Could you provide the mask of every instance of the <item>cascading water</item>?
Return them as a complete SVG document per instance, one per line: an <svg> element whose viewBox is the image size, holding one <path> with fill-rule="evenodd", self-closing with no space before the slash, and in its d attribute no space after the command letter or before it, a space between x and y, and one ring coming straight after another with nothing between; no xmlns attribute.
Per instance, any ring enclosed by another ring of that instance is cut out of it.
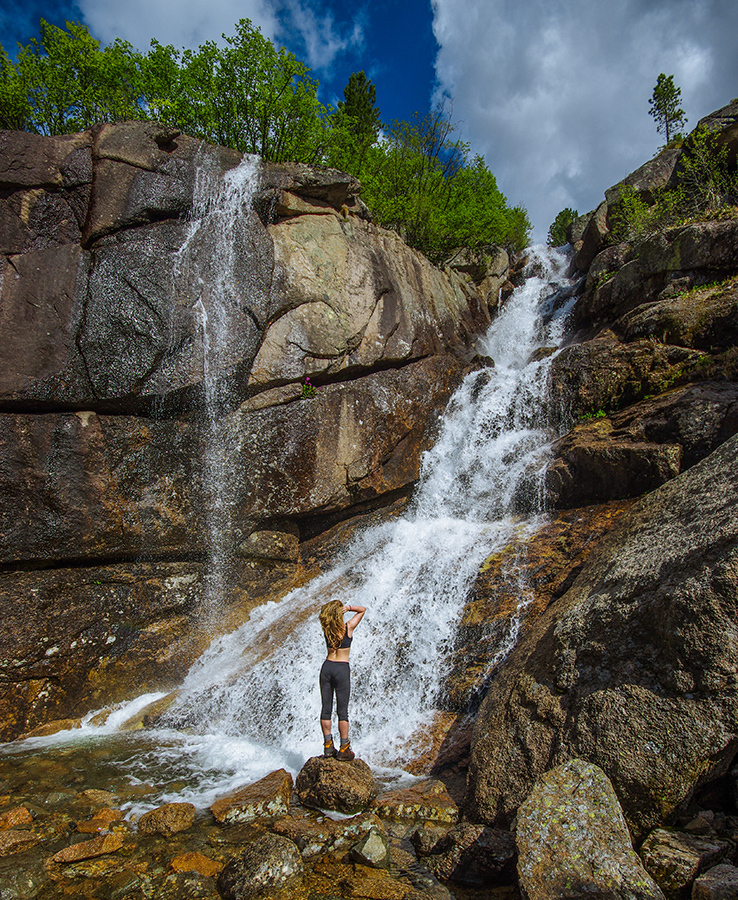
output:
<svg viewBox="0 0 738 900"><path fill-rule="evenodd" d="M558 252L536 247L530 254L538 274L516 290L481 343L480 351L495 360L495 366L468 375L450 402L435 446L424 456L419 487L405 515L359 534L345 550L338 566L280 600L258 608L241 628L215 641L191 669L167 715L145 737L152 748L127 755L119 765L133 777L150 779L154 756L161 792L156 800L189 799L202 807L236 786L252 781L281 766L297 773L307 757L320 752L318 671L326 652L316 613L329 598L368 607L352 646L351 739L361 758L388 776L400 770L411 744L430 722L450 668L455 632L471 585L483 559L503 547L522 529L533 530L542 517L537 487L544 472L553 433L546 420L546 387L550 358L530 357L538 347L558 345L571 302L558 303L554 295L568 261ZM500 659L510 650L517 630L515 617L497 649ZM103 730L113 731L116 723L109 719ZM148 702L141 697L129 711ZM526 590L521 590L521 605L527 602Z"/></svg>
<svg viewBox="0 0 738 900"><path fill-rule="evenodd" d="M250 348L241 346L244 284L254 293L260 290L261 280L245 271L250 254L240 252L253 216L252 199L259 182L260 160L255 156L246 156L239 165L220 177L218 172L203 165L198 168L191 216L187 236L179 251L175 277L176 291L194 300L192 308L201 332L204 431L202 485L208 558L203 616L208 619L217 615L219 601L228 589L227 577L232 550L234 462L237 457L233 432L227 428L225 415L230 399L230 384L225 374Z"/></svg>
<svg viewBox="0 0 738 900"><path fill-rule="evenodd" d="M507 544L521 524L521 507L535 520L540 511L531 492L532 473L543 474L552 432L544 420L548 359L529 362L532 350L559 342L568 306L551 315L551 281L563 280L564 257L541 249L534 256L545 274L530 278L512 297L482 343L481 350L495 360L495 367L469 375L450 402L436 446L424 456L419 489L406 515L364 532L346 548L340 565L279 601L261 606L239 630L215 641L187 675L178 699L164 720L168 727L189 732L191 749L199 756L195 734L208 735L200 749L206 754L216 751L224 769L246 781L281 765L295 771L320 748L318 676L325 649L316 614L323 602L336 597L347 605L362 604L368 608L352 648L352 737L361 757L376 767L395 767L401 762L409 740L430 721L448 669L455 630L473 579L483 558Z"/></svg>

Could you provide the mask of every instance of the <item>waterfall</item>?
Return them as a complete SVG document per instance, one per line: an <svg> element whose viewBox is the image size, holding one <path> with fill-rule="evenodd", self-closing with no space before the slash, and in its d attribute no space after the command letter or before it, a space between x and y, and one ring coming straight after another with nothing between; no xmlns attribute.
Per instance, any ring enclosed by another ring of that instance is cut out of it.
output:
<svg viewBox="0 0 738 900"><path fill-rule="evenodd" d="M160 794L145 803L187 800L204 807L231 790L281 767L296 773L308 757L322 752L318 675L326 649L316 614L329 598L368 608L355 634L351 653L352 695L349 709L352 742L357 754L387 779L400 776L403 765L419 752L418 739L432 721L450 669L456 630L472 585L483 559L507 546L521 531L532 532L543 519L540 487L554 434L546 404L550 353L534 354L539 347L557 347L573 300L560 290L568 261L560 252L533 247L526 282L512 294L478 347L495 365L469 374L449 401L434 447L424 454L418 488L404 515L360 532L344 549L335 567L278 601L261 605L239 629L214 641L188 673L170 709L154 728L133 735L115 764L133 780L157 782ZM95 729L89 724L67 735L70 740L88 739L91 733L111 736L126 718L163 694L138 698ZM196 299L203 333L211 347L218 338L212 327L216 307L204 289ZM520 617L514 617L494 652L502 660L514 644ZM215 458L206 464L210 474L226 490L232 474L219 472ZM213 555L228 558L224 539L213 538ZM211 501L214 517L229 515L215 494ZM191 241L202 232L202 223L193 225ZM521 585L520 610L530 598ZM223 453L214 430L215 457Z"/></svg>
<svg viewBox="0 0 738 900"><path fill-rule="evenodd" d="M360 756L378 769L398 767L407 756L408 741L430 722L449 667L456 628L477 570L485 557L507 545L521 527L534 528L542 513L535 488L544 470L553 433L546 420L546 384L550 358L530 360L534 349L558 345L571 301L556 310L553 282L563 282L564 256L540 247L531 254L540 273L514 292L479 347L496 365L469 375L451 400L434 447L423 456L419 488L405 515L362 532L345 549L337 566L281 600L263 605L236 631L215 641L191 669L163 725L188 736L188 754L230 773L236 782L256 778L281 765L296 772L307 757L320 751L318 672L326 652L316 613L329 598L368 608L356 633L351 655L352 693L350 708L352 741ZM508 652L515 634L505 635L499 653Z"/></svg>
<svg viewBox="0 0 738 900"><path fill-rule="evenodd" d="M175 293L192 301L193 317L200 331L201 359L194 361L201 366L202 408L204 431L201 478L208 566L205 583L205 607L201 612L205 620L217 617L220 600L228 589L229 564L233 551L233 507L236 449L234 432L227 427L226 412L231 401L232 377L237 365L253 355L256 344L249 346L250 328L244 328L244 288L254 297L263 289L253 253L243 252L243 244L248 245L255 217L251 200L259 184L260 160L255 156L246 156L239 165L221 177L217 170L204 164L198 167L191 215L187 235L179 251L175 274Z"/></svg>

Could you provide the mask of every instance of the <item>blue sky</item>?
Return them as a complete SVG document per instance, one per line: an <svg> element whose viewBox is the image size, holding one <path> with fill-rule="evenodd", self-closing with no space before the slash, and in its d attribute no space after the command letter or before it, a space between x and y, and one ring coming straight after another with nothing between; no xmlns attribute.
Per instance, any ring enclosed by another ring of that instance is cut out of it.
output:
<svg viewBox="0 0 738 900"><path fill-rule="evenodd" d="M103 44L120 36L145 51L152 37L180 48L232 33L238 18L249 17L266 35L304 60L320 83L323 103L336 103L351 72L363 69L375 84L383 122L426 112L443 96L450 98L459 136L484 157L510 203L525 205L535 227L534 238L542 241L557 211L568 205L583 213L599 204L605 189L651 157L662 142L648 113L648 101L659 73L674 74L691 129L701 117L738 96L738 2L731 0L373 0L359 3L331 0L0 0L0 42L12 55L15 45L37 35L40 16L60 26L68 18L85 23Z"/></svg>

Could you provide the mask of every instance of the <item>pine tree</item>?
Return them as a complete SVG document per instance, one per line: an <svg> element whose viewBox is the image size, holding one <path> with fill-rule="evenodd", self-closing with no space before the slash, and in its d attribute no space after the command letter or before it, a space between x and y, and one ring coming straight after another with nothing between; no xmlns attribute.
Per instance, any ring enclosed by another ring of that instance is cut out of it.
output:
<svg viewBox="0 0 738 900"><path fill-rule="evenodd" d="M675 86L672 75L667 76L662 72L658 77L652 96L649 100L650 109L649 114L655 119L658 133L664 134L667 146L674 135L674 129L686 126L687 119L679 105L681 101L681 89Z"/></svg>

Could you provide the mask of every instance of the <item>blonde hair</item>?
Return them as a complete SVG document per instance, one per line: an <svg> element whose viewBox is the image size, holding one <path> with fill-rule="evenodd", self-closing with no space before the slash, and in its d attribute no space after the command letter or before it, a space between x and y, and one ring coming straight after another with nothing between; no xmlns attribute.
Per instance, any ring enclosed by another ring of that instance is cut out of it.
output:
<svg viewBox="0 0 738 900"><path fill-rule="evenodd" d="M319 616L319 620L329 648L336 650L343 639L346 629L343 617L343 603L339 600L332 600L322 606Z"/></svg>

